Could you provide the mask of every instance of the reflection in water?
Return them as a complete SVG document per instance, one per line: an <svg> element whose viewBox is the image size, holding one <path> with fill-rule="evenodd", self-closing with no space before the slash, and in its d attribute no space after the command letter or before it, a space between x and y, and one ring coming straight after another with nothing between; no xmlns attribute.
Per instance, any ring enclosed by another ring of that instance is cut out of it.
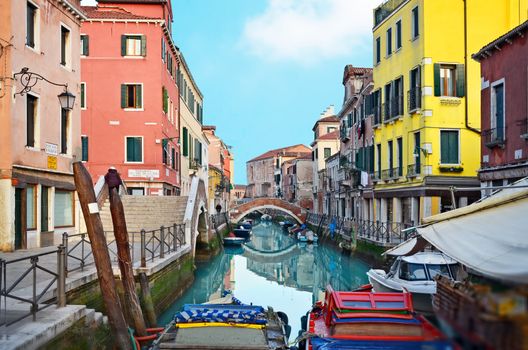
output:
<svg viewBox="0 0 528 350"><path fill-rule="evenodd" d="M367 283L366 272L369 267L362 261L342 254L338 251L326 246L315 246L298 243L282 231L281 226L271 223L254 225L252 238L243 249L226 249L211 261L205 264L198 265L195 275L195 281L189 290L170 307L159 319L159 324L166 324L184 303L202 303L219 297L224 290L233 290L236 297L244 302L267 306L287 313L292 327L292 337L295 337L300 327L300 317L305 314L312 304L321 298L325 287L330 284L337 290L350 290Z"/></svg>

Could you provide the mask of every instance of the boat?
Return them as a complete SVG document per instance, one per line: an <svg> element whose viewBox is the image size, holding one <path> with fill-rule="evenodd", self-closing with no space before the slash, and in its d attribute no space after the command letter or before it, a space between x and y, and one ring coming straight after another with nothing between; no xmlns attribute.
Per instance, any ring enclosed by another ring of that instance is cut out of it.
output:
<svg viewBox="0 0 528 350"><path fill-rule="evenodd" d="M336 292L329 285L326 289L324 302L317 302L307 316L307 320L303 325L306 330L301 337L300 349L322 350L335 349L453 349L451 342L423 316L414 312L410 293L374 293L370 291L371 286L366 285L357 291L347 292Z"/></svg>
<svg viewBox="0 0 528 350"><path fill-rule="evenodd" d="M224 246L241 246L246 240L246 238L240 237L236 237L233 233L233 236L227 236L223 238L223 242Z"/></svg>
<svg viewBox="0 0 528 350"><path fill-rule="evenodd" d="M318 236L313 231L306 229L308 230L305 230L297 232L297 237L298 241L302 242L313 243L317 243L318 241Z"/></svg>
<svg viewBox="0 0 528 350"><path fill-rule="evenodd" d="M380 269L372 269L367 272L368 279L373 286L375 292L400 292L405 289L411 293L413 297L414 309L420 312L427 313L433 313L432 302L432 295L436 293L436 282L433 278L437 275L444 275L454 280L456 279L456 272L458 268L457 262L444 254L440 252L422 252L409 256L401 256L396 258L388 273Z"/></svg>
<svg viewBox="0 0 528 350"><path fill-rule="evenodd" d="M236 237L240 237L245 239L249 239L251 234L251 229L239 228L238 229L234 229L233 232L234 233Z"/></svg>
<svg viewBox="0 0 528 350"><path fill-rule="evenodd" d="M288 339L288 328L286 315L269 308L265 309L261 306L245 305L231 295L227 295L220 300L205 304L186 304L180 312L176 313L173 319L152 344L151 349L224 350L248 350L287 349Z"/></svg>
<svg viewBox="0 0 528 350"><path fill-rule="evenodd" d="M271 221L272 219L272 217L271 216L267 214L263 214L261 217L261 220L264 221Z"/></svg>
<svg viewBox="0 0 528 350"><path fill-rule="evenodd" d="M246 229L251 230L253 225L252 222L246 221L244 221L237 224L238 229L239 228L242 228Z"/></svg>

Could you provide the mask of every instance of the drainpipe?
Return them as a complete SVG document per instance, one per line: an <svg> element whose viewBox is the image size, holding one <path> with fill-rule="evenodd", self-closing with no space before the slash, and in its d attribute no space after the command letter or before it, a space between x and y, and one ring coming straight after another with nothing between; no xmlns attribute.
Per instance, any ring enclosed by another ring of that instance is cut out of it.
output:
<svg viewBox="0 0 528 350"><path fill-rule="evenodd" d="M467 43L467 0L463 0L464 6L464 61L465 65L464 69L465 81L464 87L465 91L465 125L466 129L481 135L481 131L477 129L470 126L468 119L469 115L468 114L468 100L469 102L468 95L468 59L467 50L468 52Z"/></svg>

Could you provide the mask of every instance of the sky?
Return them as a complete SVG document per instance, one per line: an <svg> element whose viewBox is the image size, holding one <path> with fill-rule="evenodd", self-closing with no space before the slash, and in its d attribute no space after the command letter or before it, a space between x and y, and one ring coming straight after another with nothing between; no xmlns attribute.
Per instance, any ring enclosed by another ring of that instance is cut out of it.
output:
<svg viewBox="0 0 528 350"><path fill-rule="evenodd" d="M344 66L350 64L360 67L372 67L372 11L382 0L172 0L174 20L173 27L173 39L183 54L204 97L204 125L216 125L216 133L230 146L235 158L235 183L246 184L246 161L269 150L301 143L309 146L313 139L312 127L321 113L330 105L334 105L336 113L341 109L344 92L342 81ZM96 0L83 0L83 5L93 5Z"/></svg>

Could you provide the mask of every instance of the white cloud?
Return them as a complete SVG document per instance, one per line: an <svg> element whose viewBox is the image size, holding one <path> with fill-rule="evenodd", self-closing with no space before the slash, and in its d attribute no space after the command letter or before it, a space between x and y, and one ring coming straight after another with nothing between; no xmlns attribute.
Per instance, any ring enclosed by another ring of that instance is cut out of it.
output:
<svg viewBox="0 0 528 350"><path fill-rule="evenodd" d="M253 54L261 58L272 61L287 61L304 64L317 62L325 59L349 55L359 48L365 52L365 45L370 45L372 24L372 9L381 1L371 0L269 0L267 7L264 12L246 22L241 41L244 48Z"/></svg>

